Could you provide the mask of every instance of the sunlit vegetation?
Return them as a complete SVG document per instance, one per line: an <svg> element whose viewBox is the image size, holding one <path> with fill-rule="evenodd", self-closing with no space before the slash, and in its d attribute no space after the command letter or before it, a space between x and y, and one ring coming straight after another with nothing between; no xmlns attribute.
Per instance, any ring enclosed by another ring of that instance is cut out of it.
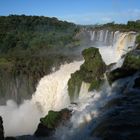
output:
<svg viewBox="0 0 140 140"><path fill-rule="evenodd" d="M15 15L11 15L7 17L3 16L0 17L0 52L3 53L15 53L13 54L27 52L34 53L39 50L42 49L46 49L54 47L65 47L70 46L67 44L69 44L73 45L76 40L74 38L74 34L76 33L77 29L76 25L72 23L69 23L65 21L60 21L56 18L52 18L35 16L27 16L23 15L19 16Z"/></svg>
<svg viewBox="0 0 140 140"><path fill-rule="evenodd" d="M2 82L4 78L4 75L8 75L14 79L20 76L24 77L28 77L29 81L33 82L35 86L40 78L52 71L52 67L59 67L61 63L64 63L65 61L69 62L72 57L64 54L63 51L64 49L67 50L77 47L79 44L79 40L75 39L75 36L79 29L75 24L64 21L61 21L56 18L52 18L40 16L11 15L7 16L0 16L0 73L0 77ZM5 82L11 82L10 81Z"/></svg>

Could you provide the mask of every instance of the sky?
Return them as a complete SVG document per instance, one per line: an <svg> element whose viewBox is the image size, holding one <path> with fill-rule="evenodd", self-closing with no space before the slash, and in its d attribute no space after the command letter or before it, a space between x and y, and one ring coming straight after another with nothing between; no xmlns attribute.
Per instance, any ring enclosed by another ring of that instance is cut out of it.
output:
<svg viewBox="0 0 140 140"><path fill-rule="evenodd" d="M0 0L0 16L4 15L15 14L19 15L23 14L28 15L35 15L51 17L57 17L58 19L65 20L76 23L77 24L101 24L114 21L117 23L125 23L129 20L135 20L140 19L140 0Z"/></svg>

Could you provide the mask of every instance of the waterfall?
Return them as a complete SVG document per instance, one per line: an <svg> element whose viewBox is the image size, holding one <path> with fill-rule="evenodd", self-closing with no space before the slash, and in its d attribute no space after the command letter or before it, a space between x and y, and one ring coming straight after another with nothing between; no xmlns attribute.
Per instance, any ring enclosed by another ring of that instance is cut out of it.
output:
<svg viewBox="0 0 140 140"><path fill-rule="evenodd" d="M79 62L75 62L68 64L62 65L60 69L60 70L57 71L49 75L43 77L40 81L38 85L35 93L33 96L32 101L38 105L43 111L44 115L48 114L47 113L50 109L53 110L57 111L68 106L70 104L70 100L67 91L67 83L70 77L70 74L73 73L80 68L80 66L83 62L81 61Z"/></svg>
<svg viewBox="0 0 140 140"><path fill-rule="evenodd" d="M90 33L90 38L92 41L92 45L98 47L102 56L103 59L107 65L118 62L122 55L126 54L129 51L135 48L136 33L134 32L122 32L118 31L100 30L96 30L91 32L93 33L91 35Z"/></svg>
<svg viewBox="0 0 140 140"><path fill-rule="evenodd" d="M3 123L5 131L5 136L18 136L22 135L33 134L37 128L37 126L39 123L40 118L47 114L49 110L61 110L61 109L66 107L70 104L70 100L67 91L67 83L70 77L71 73L73 73L80 68L80 65L84 62L82 61L78 62L74 62L69 64L62 65L58 71L54 72L51 74L43 77L40 81L37 87L36 91L33 95L31 100L27 100L25 101L19 106L13 101L7 101L7 104L4 106L0 106L0 114L3 118Z"/></svg>
<svg viewBox="0 0 140 140"><path fill-rule="evenodd" d="M117 45L115 44L119 45L119 42L121 45L121 41L126 38L123 37L129 38L127 44L128 42L128 48L129 46L134 47L135 43L136 33L134 32L123 32L125 33L118 31L116 31L112 32L114 31L104 30L95 31L97 30L93 31L90 31L90 40L93 41L93 45L95 41L96 42L101 42L103 43L102 46L111 46L113 47Z"/></svg>
<svg viewBox="0 0 140 140"><path fill-rule="evenodd" d="M80 68L80 66L84 61L75 62L68 64L62 65L59 70L54 72L49 75L43 77L38 84L36 91L33 95L31 100L25 100L22 104L18 106L14 101L7 101L7 104L4 106L0 106L0 116L2 116L4 122L5 136L18 136L22 135L33 134L36 129L39 122L40 118L46 116L49 110L53 110L57 111L63 108L67 107L73 110L73 113L70 122L70 126L66 127L61 127L56 130L55 136L61 140L67 140L65 139L71 140L76 139L85 140L90 132L89 126L93 126L90 122L94 117L93 123L95 127L100 113L101 108L111 99L116 97L116 93L119 93L126 81L118 83L114 86L115 90L111 88L106 80L100 92L95 91L89 92L88 91L90 84L83 82L80 89L79 98L77 102L76 101L77 106L70 105L70 100L68 94L67 87L67 83L70 77L71 73L73 73ZM114 32L107 30L103 30L99 31L93 31L89 32L91 41L94 45L94 42L100 42L98 47L103 59L107 63L105 64L110 64L116 62L120 60L121 56L131 49L133 49L135 45L136 33L132 32L122 33L118 31ZM129 79L127 81L128 82L131 80Z"/></svg>
<svg viewBox="0 0 140 140"><path fill-rule="evenodd" d="M120 34L119 30L118 32L117 30L114 34L113 44L115 44L119 38Z"/></svg>
<svg viewBox="0 0 140 140"><path fill-rule="evenodd" d="M95 37L95 31L90 31L90 33L91 39L89 40L94 41Z"/></svg>
<svg viewBox="0 0 140 140"><path fill-rule="evenodd" d="M102 30L100 31L99 32L99 41L102 42L104 38L104 31Z"/></svg>
<svg viewBox="0 0 140 140"><path fill-rule="evenodd" d="M114 45L116 49L116 54L117 52L119 56L120 54L120 57L125 54L131 49L132 50L135 46L135 44L136 34L132 32L127 32L129 33L121 33L118 40L117 40L115 45L114 43Z"/></svg>
<svg viewBox="0 0 140 140"><path fill-rule="evenodd" d="M108 30L106 30L105 33L105 38L104 42L107 43L108 34Z"/></svg>
<svg viewBox="0 0 140 140"><path fill-rule="evenodd" d="M114 34L114 32L111 32L110 35L109 42L111 46L113 46Z"/></svg>
<svg viewBox="0 0 140 140"><path fill-rule="evenodd" d="M81 99L85 97L86 95L87 97L89 86L90 88L90 84L88 83L82 82L82 83L79 94L79 99Z"/></svg>

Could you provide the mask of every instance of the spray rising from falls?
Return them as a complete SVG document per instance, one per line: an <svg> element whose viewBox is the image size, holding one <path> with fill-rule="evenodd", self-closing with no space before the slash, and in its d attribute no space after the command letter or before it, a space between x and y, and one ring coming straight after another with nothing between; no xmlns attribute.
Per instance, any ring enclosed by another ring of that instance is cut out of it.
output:
<svg viewBox="0 0 140 140"><path fill-rule="evenodd" d="M110 87L107 81L107 79L104 84L98 92L96 91L88 92L83 98L83 96L78 98L80 99L77 101L77 105L72 107L73 111L73 114L69 123L65 126L59 127L56 132L55 135L56 140L102 140L100 138L98 139L95 135L91 135L95 130L98 131L98 129L96 129L102 121L106 120L107 115L113 111L111 110L115 110L115 107L112 105L116 103L115 101L118 101L118 106L117 110L122 109L120 106L119 102L120 98L123 103L123 98L126 100L127 97L128 96L122 93L127 93L127 91L133 91L131 95L130 93L130 96L136 96L132 94L136 90L134 89L133 88L134 80L139 76L139 72L132 76L134 77L128 77L124 79L121 79L113 83L112 87ZM125 108L123 111L124 112L128 115L127 111L125 112L125 109L130 111L131 110L127 109L134 103L131 104L130 100L128 103L128 108L126 104L124 103ZM124 123L117 121L119 122L113 122L117 124L116 127L117 129L118 125L122 125L122 127L124 127ZM105 131L107 134L111 136L110 132L112 132L111 127L109 128L110 129ZM115 116L119 121L119 116L114 113L112 117L111 116L110 120ZM86 87L84 88L86 92L86 90L88 86L85 82L81 88ZM103 126L106 126L109 122L104 122ZM104 132L104 127L101 131L102 135ZM137 97L133 98L135 99L135 103L137 101ZM116 128L114 132L119 132ZM132 121L128 122L129 123Z"/></svg>
<svg viewBox="0 0 140 140"><path fill-rule="evenodd" d="M80 68L80 65L84 62L80 61L82 62L75 62L68 64L62 65L59 70L47 76L43 77L40 81L36 91L31 100L28 100L24 101L24 103L19 106L13 101L7 101L7 102L6 106L0 106L0 116L2 116L3 117L5 133L6 136L18 136L22 135L33 134L35 131L39 122L40 118L47 114L49 110L59 110L63 108L68 106L70 102L69 97L67 93L67 83L70 77L70 74L73 73Z"/></svg>
<svg viewBox="0 0 140 140"><path fill-rule="evenodd" d="M59 139L60 140L83 140L88 139L91 132L97 124L99 115L99 110L110 100L116 97L117 97L116 92L119 92L120 86L116 88L118 88L119 89L115 92L112 92L112 90L107 81L106 81L102 87L100 92L95 91L89 92L84 96L80 95L79 99L76 106L73 105L70 109L72 108L73 110L73 114L69 123L66 127L64 126L57 129L55 135L57 140ZM87 89L88 85L87 86L85 82L82 87L81 85L81 88L85 87L84 91L85 90ZM92 120L96 120L92 124L91 123ZM93 125L92 126L90 129L90 125ZM122 87L122 84L121 85Z"/></svg>

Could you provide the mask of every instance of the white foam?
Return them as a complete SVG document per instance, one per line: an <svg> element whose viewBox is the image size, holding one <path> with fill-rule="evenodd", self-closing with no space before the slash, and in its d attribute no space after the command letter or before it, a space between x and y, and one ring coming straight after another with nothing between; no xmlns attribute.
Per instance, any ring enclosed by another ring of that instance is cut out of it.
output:
<svg viewBox="0 0 140 140"><path fill-rule="evenodd" d="M82 62L75 62L68 64L62 65L59 70L49 75L43 77L40 81L37 87L37 89L33 96L31 100L28 100L24 101L24 103L19 106L13 101L7 101L7 104L4 106L0 106L0 116L2 116L5 133L5 136L18 136L22 135L33 134L37 128L40 118L47 114L49 110L59 110L68 106L70 103L69 97L67 91L67 83L70 77L71 73L73 73L80 68L80 65L84 62L80 61Z"/></svg>

